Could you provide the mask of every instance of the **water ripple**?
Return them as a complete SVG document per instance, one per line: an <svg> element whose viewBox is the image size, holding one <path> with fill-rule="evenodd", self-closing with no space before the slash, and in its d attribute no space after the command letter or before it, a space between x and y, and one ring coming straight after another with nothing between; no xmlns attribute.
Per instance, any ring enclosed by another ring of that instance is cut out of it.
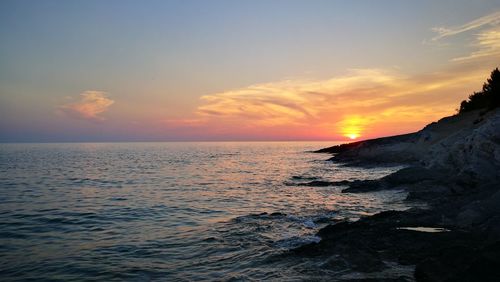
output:
<svg viewBox="0 0 500 282"><path fill-rule="evenodd" d="M364 169L340 167L324 160L327 156L307 153L332 144L318 143L121 143L83 144L0 144L0 277L4 280L89 280L110 281L135 280L139 281L160 280L191 281L195 280L250 281L289 279L309 280L328 275L314 260L299 261L277 256L303 243L318 241L315 232L326 224L346 218L352 219L388 208L405 208L401 200L405 196L393 192L360 195L342 194L338 187L307 187L299 184L314 181L336 181L378 178L397 168Z"/></svg>

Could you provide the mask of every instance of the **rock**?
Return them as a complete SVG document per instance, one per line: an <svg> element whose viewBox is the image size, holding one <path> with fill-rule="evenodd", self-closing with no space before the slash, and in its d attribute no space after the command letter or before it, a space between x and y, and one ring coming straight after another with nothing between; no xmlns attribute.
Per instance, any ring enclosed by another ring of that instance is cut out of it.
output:
<svg viewBox="0 0 500 282"><path fill-rule="evenodd" d="M480 227L480 231L484 233L487 240L498 240L499 237L500 239L500 216L497 215L487 219Z"/></svg>
<svg viewBox="0 0 500 282"><path fill-rule="evenodd" d="M460 245L444 249L434 256L427 258L416 266L415 277L417 281L497 281L500 276L500 242L496 242L477 249L468 246Z"/></svg>
<svg viewBox="0 0 500 282"><path fill-rule="evenodd" d="M420 165L433 174L437 171L444 172L452 172L457 181L468 184L473 183L496 182L500 181L500 125L500 108L488 112L479 119L480 111L475 111L444 118L434 123L430 124L420 131L414 133L368 140L335 146L317 151L317 152L334 154L332 160L352 165L381 164L405 164Z"/></svg>
<svg viewBox="0 0 500 282"><path fill-rule="evenodd" d="M428 180L432 180L436 182L443 181L446 177L446 175L436 170L431 170L423 167L417 166L410 167L404 168L394 173L382 178L382 180L393 186L404 184L411 184Z"/></svg>
<svg viewBox="0 0 500 282"><path fill-rule="evenodd" d="M350 183L348 188L342 190L342 193L353 193L366 192L375 191L383 189L385 184L383 181L377 180L357 180Z"/></svg>
<svg viewBox="0 0 500 282"><path fill-rule="evenodd" d="M456 224L461 227L463 228L467 227L471 227L476 224L477 224L482 220L483 216L478 210L474 209L471 208L461 212L457 215Z"/></svg>
<svg viewBox="0 0 500 282"><path fill-rule="evenodd" d="M493 216L500 215L500 191L498 191L486 199L484 201L482 204L483 208L488 215Z"/></svg>
<svg viewBox="0 0 500 282"><path fill-rule="evenodd" d="M382 271L386 266L386 262L394 262L401 265L416 265L415 274L416 281L498 281L500 272L500 108L482 114L478 111L448 117L427 126L419 132L405 135L362 141L328 148L321 151L334 154L332 160L352 165L382 164L393 163L411 165L378 180L351 181L343 192L364 192L388 189L405 189L408 193L407 200L426 201L428 208L384 212L352 222L341 222L324 227L316 234L322 238L320 242L299 247L291 252L295 255L325 257L326 265L332 269L342 271L343 266L361 272ZM397 227L423 227L445 227L449 232L431 233L400 229ZM387 277L387 279L399 279L396 277Z"/></svg>
<svg viewBox="0 0 500 282"><path fill-rule="evenodd" d="M359 180L350 182L349 187L341 192L349 192L354 193L376 191L384 189L393 189L408 188L412 185L418 183L420 188L424 189L428 192L427 186L435 187L437 184L445 181L446 175L436 170L431 170L418 166L411 166L413 167L404 168L379 180ZM413 187L415 191L420 190ZM446 189L440 189L443 190L449 191Z"/></svg>
<svg viewBox="0 0 500 282"><path fill-rule="evenodd" d="M431 181L422 181L422 182L409 185L405 185L405 188L408 192L407 200L414 200L432 202L438 200L444 196L451 196L452 194L451 189L443 184L437 184Z"/></svg>
<svg viewBox="0 0 500 282"><path fill-rule="evenodd" d="M335 146L317 151L319 153L327 153L336 154L332 160L341 162L359 165L369 165L388 164L404 162L412 162L417 160L417 155L413 154L410 149L418 136L414 133L373 139Z"/></svg>
<svg viewBox="0 0 500 282"><path fill-rule="evenodd" d="M376 252L367 248L353 248L346 252L342 255L342 259L346 261L351 268L356 271L363 272L377 272L387 268L387 267L380 258Z"/></svg>
<svg viewBox="0 0 500 282"><path fill-rule="evenodd" d="M422 157L428 168L442 170L452 172L461 182L468 183L482 183L493 182L498 183L500 179L500 140L500 108L485 115L482 121L475 124L466 126L456 131L429 148L428 153Z"/></svg>

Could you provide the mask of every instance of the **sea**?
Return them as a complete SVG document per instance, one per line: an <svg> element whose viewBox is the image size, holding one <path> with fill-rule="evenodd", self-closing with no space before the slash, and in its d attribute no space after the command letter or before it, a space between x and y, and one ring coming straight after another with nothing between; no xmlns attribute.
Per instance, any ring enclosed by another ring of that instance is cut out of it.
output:
<svg viewBox="0 0 500 282"><path fill-rule="evenodd" d="M321 227L343 220L354 221L364 216L391 209L401 210L409 208L404 201L406 195L398 190L359 194L341 193L345 187L313 187L306 184L312 181L330 181L376 179L395 171L401 167L376 167L368 168L350 167L327 160L332 156L311 152L339 142L166 142L162 143L86 143L0 144L0 281L260 281L267 280L284 281L325 280L350 273L348 268L332 273L321 259L305 258L290 255L292 249L321 240L316 234Z"/></svg>

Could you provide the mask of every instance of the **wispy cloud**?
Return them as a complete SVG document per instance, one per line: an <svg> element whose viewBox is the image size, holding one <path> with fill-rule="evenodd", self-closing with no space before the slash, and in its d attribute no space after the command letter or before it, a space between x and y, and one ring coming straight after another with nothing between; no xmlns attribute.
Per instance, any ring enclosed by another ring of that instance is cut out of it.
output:
<svg viewBox="0 0 500 282"><path fill-rule="evenodd" d="M64 104L58 108L67 115L73 117L93 121L101 121L105 119L99 114L104 113L115 101L107 97L107 93L102 91L86 91L80 94L80 100L76 102Z"/></svg>
<svg viewBox="0 0 500 282"><path fill-rule="evenodd" d="M431 29L438 34L431 40L436 42L448 37L454 36L471 31L474 31L469 46L473 48L473 51L466 55L454 58L450 61L457 62L462 62L481 64L487 62L497 62L500 58L500 11L498 11L482 17L457 27L436 27Z"/></svg>
<svg viewBox="0 0 500 282"><path fill-rule="evenodd" d="M491 62L498 62L500 58L500 25L491 29L485 31L479 32L476 36L474 43L472 44L475 49L476 50L465 56L458 57L451 60L457 62L472 61L476 61L485 59Z"/></svg>
<svg viewBox="0 0 500 282"><path fill-rule="evenodd" d="M459 26L453 27L435 27L431 29L438 34L432 40L436 41L442 38L459 34L465 32L473 30L487 26L494 26L500 24L500 11L487 15L479 18L472 21Z"/></svg>

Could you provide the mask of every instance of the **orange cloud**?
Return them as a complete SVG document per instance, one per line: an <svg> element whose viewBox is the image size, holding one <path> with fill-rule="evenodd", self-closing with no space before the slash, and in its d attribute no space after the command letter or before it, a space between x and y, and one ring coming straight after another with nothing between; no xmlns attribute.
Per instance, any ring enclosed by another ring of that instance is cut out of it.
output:
<svg viewBox="0 0 500 282"><path fill-rule="evenodd" d="M86 91L80 94L81 98L78 102L66 104L59 107L61 111L69 116L93 121L101 121L105 119L99 115L108 110L109 107L115 102L107 97L107 93L102 91Z"/></svg>
<svg viewBox="0 0 500 282"><path fill-rule="evenodd" d="M260 84L224 92L207 95L202 97L203 104L199 106L192 119L170 119L167 124L168 128L191 127L196 124L196 130L204 130L208 132L258 134L264 136L281 132L282 137L316 134L317 138L328 139L368 137L400 133L417 129L430 121L452 113L461 99L466 96L468 92L454 91L468 84L477 84L487 74L459 76L455 74L438 73L428 76L406 77L389 70L371 69L356 69L345 75L325 80L290 80Z"/></svg>

